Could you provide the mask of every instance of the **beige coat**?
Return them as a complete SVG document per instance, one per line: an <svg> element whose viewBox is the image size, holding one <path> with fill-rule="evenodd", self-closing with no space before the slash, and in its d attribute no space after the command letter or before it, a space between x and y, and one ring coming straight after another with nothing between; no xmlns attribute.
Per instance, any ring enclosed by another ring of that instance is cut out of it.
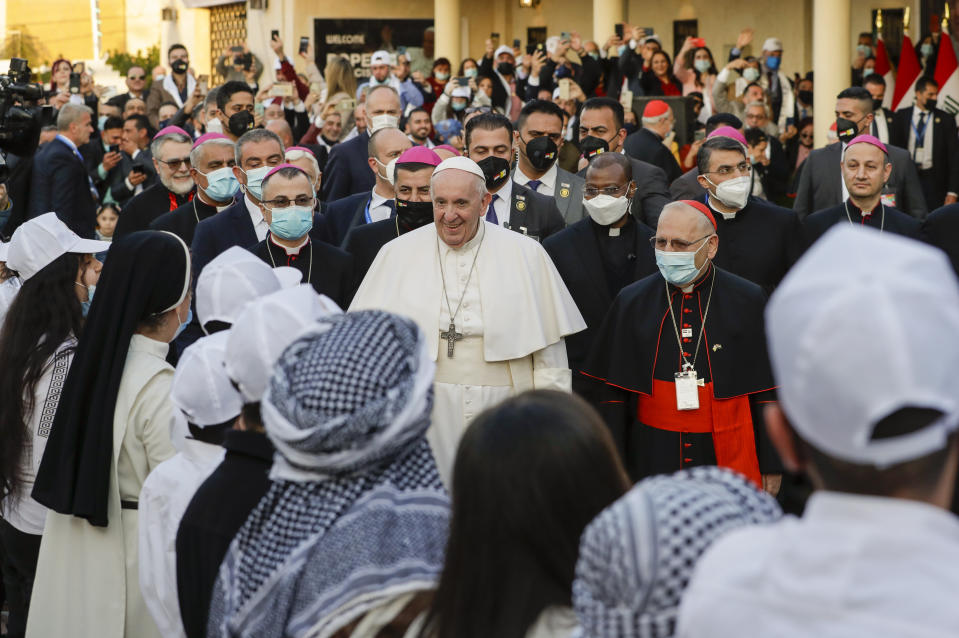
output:
<svg viewBox="0 0 959 638"><path fill-rule="evenodd" d="M145 605L139 589L137 511L120 508L120 501L137 501L142 484L151 470L174 454L169 432L171 409L169 398L173 369L165 360L168 345L139 335L133 335L118 393L114 418L113 458L108 499L108 527L94 527L83 519L49 512L42 540L27 628L27 638L50 638L56 636L79 638L159 638L160 634Z"/></svg>

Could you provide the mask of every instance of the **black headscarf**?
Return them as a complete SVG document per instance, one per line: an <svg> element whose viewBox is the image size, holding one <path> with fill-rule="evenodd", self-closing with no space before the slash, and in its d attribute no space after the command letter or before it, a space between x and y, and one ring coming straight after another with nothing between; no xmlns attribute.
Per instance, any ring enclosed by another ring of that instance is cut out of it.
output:
<svg viewBox="0 0 959 638"><path fill-rule="evenodd" d="M131 339L140 321L175 308L187 295L190 273L189 248L176 236L168 232L143 231L130 234L112 245L99 279L96 292L64 387L32 493L35 500L57 512L87 519L94 526L106 526L116 400Z"/></svg>

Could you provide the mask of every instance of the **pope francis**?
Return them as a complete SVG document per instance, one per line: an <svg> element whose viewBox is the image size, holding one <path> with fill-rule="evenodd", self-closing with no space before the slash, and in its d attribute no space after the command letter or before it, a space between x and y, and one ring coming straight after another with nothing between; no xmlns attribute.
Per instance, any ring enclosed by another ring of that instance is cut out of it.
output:
<svg viewBox="0 0 959 638"><path fill-rule="evenodd" d="M482 220L491 202L481 167L466 157L451 157L438 165L430 181L435 223L397 237L382 247L353 300L350 310L381 309L411 317L423 331L436 362L435 397L429 439L442 477L448 486L457 445L469 421L481 411L521 391L544 388L570 391L572 375L568 366L564 337L585 329L584 320L545 250L533 239Z"/></svg>

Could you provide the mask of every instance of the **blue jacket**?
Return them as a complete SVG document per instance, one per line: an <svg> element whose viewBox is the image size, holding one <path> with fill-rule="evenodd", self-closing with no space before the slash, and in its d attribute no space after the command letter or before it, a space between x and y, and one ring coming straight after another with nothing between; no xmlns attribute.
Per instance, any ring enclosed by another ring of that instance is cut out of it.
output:
<svg viewBox="0 0 959 638"><path fill-rule="evenodd" d="M237 202L221 212L201 221L196 227L192 243L193 267L194 280L211 260L232 246L238 246L242 248L250 248L259 242L246 206L246 197L241 195Z"/></svg>
<svg viewBox="0 0 959 638"><path fill-rule="evenodd" d="M327 202L332 202L356 193L372 190L375 185L375 177L369 167L367 147L369 136L364 132L356 137L336 145L331 150L327 161L323 177L322 192L322 201Z"/></svg>
<svg viewBox="0 0 959 638"><path fill-rule="evenodd" d="M352 228L366 224L364 212L371 198L371 190L354 194L329 203L323 216L324 222L324 232L322 236L322 240L338 247L344 247L346 238Z"/></svg>
<svg viewBox="0 0 959 638"><path fill-rule="evenodd" d="M30 218L52 211L69 227L81 237L93 239L95 235L97 201L90 190L90 179L83 162L66 143L56 137L33 156L29 211Z"/></svg>

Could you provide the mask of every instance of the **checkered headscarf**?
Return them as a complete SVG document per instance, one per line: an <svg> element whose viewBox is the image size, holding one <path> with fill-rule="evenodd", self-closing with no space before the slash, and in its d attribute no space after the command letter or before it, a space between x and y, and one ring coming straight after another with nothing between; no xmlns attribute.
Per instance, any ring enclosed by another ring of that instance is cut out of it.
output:
<svg viewBox="0 0 959 638"><path fill-rule="evenodd" d="M433 363L426 352L425 339L413 322L378 310L327 317L319 327L288 346L278 362L262 405L265 429L277 448L272 485L239 531L221 565L210 608L208 636L293 636L335 618L353 618L382 599L376 595L389 587L390 594L434 587L442 566L448 523L448 501L425 436L432 404Z"/></svg>
<svg viewBox="0 0 959 638"><path fill-rule="evenodd" d="M664 638L674 635L679 603L697 562L709 546L725 533L743 526L774 521L781 516L781 509L772 497L755 489L746 479L729 470L708 466L645 479L597 516L582 535L573 590L573 602L581 627L581 635L623 638Z"/></svg>

